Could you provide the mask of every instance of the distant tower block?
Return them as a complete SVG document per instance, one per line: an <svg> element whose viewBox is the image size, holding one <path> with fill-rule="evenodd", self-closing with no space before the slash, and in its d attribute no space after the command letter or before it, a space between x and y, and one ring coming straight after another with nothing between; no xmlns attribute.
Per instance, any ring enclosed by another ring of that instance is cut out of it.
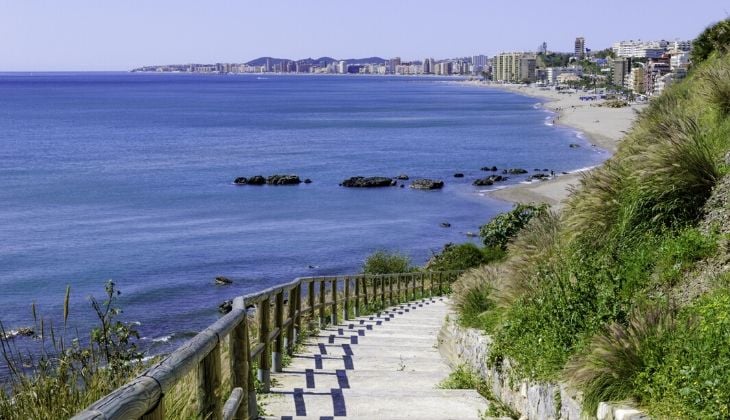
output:
<svg viewBox="0 0 730 420"><path fill-rule="evenodd" d="M582 37L577 37L575 41L575 45L574 56L579 59L581 60L585 58L585 39Z"/></svg>

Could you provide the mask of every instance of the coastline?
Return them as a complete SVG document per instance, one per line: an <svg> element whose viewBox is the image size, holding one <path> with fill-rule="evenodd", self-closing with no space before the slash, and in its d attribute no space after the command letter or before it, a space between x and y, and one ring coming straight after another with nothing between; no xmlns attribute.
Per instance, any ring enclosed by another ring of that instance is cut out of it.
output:
<svg viewBox="0 0 730 420"><path fill-rule="evenodd" d="M581 101L580 96L592 95L589 93L559 93L553 90L544 90L535 86L487 84L482 82L464 81L467 85L485 88L494 88L543 100L542 107L557 114L554 123L575 129L584 134L589 142L607 151L612 154L616 152L619 143L632 126L638 115L637 111L642 109L647 105L635 104L621 108L596 107L605 100ZM514 203L548 203L553 209L560 210L570 193L572 187L577 186L585 171L579 171L557 175L551 180L515 185L489 192L490 197Z"/></svg>

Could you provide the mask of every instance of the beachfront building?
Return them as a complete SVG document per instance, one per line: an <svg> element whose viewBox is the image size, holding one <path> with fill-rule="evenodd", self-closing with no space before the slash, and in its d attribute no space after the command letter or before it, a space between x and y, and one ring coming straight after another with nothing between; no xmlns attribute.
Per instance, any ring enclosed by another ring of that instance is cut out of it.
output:
<svg viewBox="0 0 730 420"><path fill-rule="evenodd" d="M575 39L574 48L574 55L577 59L581 60L585 58L585 39L582 37L578 37Z"/></svg>
<svg viewBox="0 0 730 420"><path fill-rule="evenodd" d="M647 65L645 71L645 86L647 95L652 96L658 95L670 81L666 78L662 79L662 77L672 72L668 59L664 58L662 59L651 60Z"/></svg>
<svg viewBox="0 0 730 420"><path fill-rule="evenodd" d="M646 93L645 86L645 70L643 66L638 66L631 69L629 75L626 79L624 86L624 88L636 94L642 94Z"/></svg>
<svg viewBox="0 0 730 420"><path fill-rule="evenodd" d="M625 80L628 75L630 71L632 66L632 62L631 58L620 58L616 59L612 59L610 63L611 83L615 86L623 87Z"/></svg>
<svg viewBox="0 0 730 420"><path fill-rule="evenodd" d="M488 65L488 57L485 55L474 55L471 60L472 62L472 74L478 74L487 69Z"/></svg>
<svg viewBox="0 0 730 420"><path fill-rule="evenodd" d="M535 71L536 67L536 57L533 53L515 52L502 53L494 57L492 64L492 79L499 82L512 83L534 82L536 79Z"/></svg>
<svg viewBox="0 0 730 420"><path fill-rule="evenodd" d="M583 70L582 66L571 66L569 67L550 67L545 70L545 83L549 85L555 85L559 84L558 77L564 74L569 74L577 76L579 79L583 74Z"/></svg>
<svg viewBox="0 0 730 420"><path fill-rule="evenodd" d="M657 41L651 41L631 40L617 42L613 44L612 49L616 57L635 58L659 58L667 52L671 50L682 51L691 51L691 41L684 41L676 40L672 42L663 40Z"/></svg>

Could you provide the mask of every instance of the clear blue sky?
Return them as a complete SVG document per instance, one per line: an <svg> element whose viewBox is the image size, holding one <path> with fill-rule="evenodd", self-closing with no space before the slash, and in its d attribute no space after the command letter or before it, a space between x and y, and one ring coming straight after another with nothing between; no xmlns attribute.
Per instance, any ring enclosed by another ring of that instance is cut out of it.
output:
<svg viewBox="0 0 730 420"><path fill-rule="evenodd" d="M620 39L657 39L692 38L710 23L727 18L730 4L720 0L611 0L603 1L581 0L502 1L480 0L229 0L115 0L0 0L0 71L45 70L123 70L147 64L202 62L240 62L266 55L291 58L302 58L326 55L341 58L372 56L401 56L405 59L420 59L427 56L439 58L494 53L507 50L533 50L545 40L550 50L569 51L576 36L585 36L588 48L601 49Z"/></svg>

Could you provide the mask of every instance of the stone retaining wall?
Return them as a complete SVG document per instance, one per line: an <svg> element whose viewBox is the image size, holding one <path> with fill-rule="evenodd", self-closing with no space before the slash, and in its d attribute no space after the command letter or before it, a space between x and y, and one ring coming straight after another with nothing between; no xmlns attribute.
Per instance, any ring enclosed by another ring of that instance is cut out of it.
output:
<svg viewBox="0 0 730 420"><path fill-rule="evenodd" d="M491 387L493 395L503 403L521 414L524 419L554 419L577 420L583 418L579 394L571 390L564 384L541 383L516 380L511 373L509 360L505 360L500 368L488 367L486 362L492 343L492 339L478 330L459 326L452 315L447 319L439 333L439 349L442 355L453 368L464 364L485 379ZM602 420L636 420L649 418L637 410L623 406L601 403L596 417Z"/></svg>

